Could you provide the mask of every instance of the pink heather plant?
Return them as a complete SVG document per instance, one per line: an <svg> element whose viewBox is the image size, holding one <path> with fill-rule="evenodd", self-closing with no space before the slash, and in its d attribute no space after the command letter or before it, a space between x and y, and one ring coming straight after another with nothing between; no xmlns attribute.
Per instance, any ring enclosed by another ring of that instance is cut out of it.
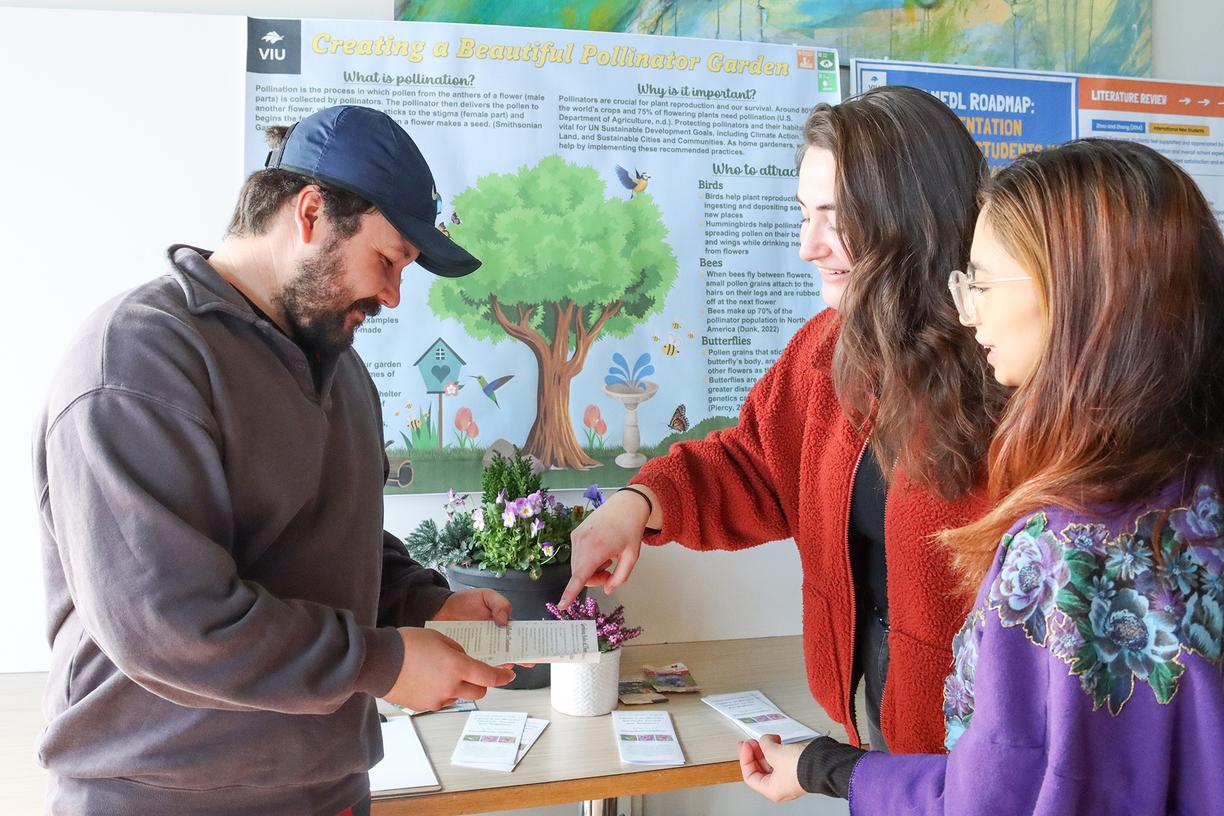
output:
<svg viewBox="0 0 1224 816"><path fill-rule="evenodd" d="M641 635L643 631L642 627L629 628L625 626L623 605L618 606L608 615L602 614L597 603L593 597L587 597L584 601L579 599L563 610L551 603L546 604L546 608L559 620L595 620L600 652L610 652L620 648L623 643Z"/></svg>

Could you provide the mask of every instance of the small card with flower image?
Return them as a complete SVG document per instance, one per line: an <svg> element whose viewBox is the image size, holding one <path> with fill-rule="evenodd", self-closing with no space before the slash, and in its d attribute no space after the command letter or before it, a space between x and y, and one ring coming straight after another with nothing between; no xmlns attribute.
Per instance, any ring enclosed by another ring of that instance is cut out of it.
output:
<svg viewBox="0 0 1224 816"><path fill-rule="evenodd" d="M784 714L761 691L754 690L745 692L705 696L701 700L729 719L751 736L758 739L766 734L777 734L783 744L809 740L821 735L801 723Z"/></svg>
<svg viewBox="0 0 1224 816"><path fill-rule="evenodd" d="M643 670L646 682L658 692L667 693L693 693L701 691L685 664L679 662L656 668L650 665L643 665Z"/></svg>
<svg viewBox="0 0 1224 816"><path fill-rule="evenodd" d="M469 716L452 755L451 761L453 765L507 771L511 771L516 763L528 716L526 712L504 712L472 711Z"/></svg>
<svg viewBox="0 0 1224 816"><path fill-rule="evenodd" d="M643 678L620 679L618 689L618 697L621 703L632 705L650 704L668 700L664 695L657 693Z"/></svg>
<svg viewBox="0 0 1224 816"><path fill-rule="evenodd" d="M641 765L683 765L686 761L676 736L670 714L664 711L618 711L612 711L612 718L619 756L622 763Z"/></svg>

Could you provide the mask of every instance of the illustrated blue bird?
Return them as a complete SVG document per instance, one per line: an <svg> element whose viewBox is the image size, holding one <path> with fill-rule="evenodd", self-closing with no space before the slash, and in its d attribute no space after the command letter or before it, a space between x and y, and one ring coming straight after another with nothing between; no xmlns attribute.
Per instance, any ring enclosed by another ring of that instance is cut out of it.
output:
<svg viewBox="0 0 1224 816"><path fill-rule="evenodd" d="M645 191L649 183L650 176L635 169L632 175L624 168L617 164L616 169L617 175L622 185L630 191L630 200L634 195Z"/></svg>
<svg viewBox="0 0 1224 816"><path fill-rule="evenodd" d="M513 378L514 375L507 375L499 377L491 381L487 381L482 375L468 375L476 379L483 393L496 405L500 408L495 392Z"/></svg>

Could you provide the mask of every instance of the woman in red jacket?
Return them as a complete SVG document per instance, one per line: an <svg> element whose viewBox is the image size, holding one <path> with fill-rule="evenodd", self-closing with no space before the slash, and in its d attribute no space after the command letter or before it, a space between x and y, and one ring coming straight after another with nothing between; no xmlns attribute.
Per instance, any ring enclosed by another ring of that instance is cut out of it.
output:
<svg viewBox="0 0 1224 816"><path fill-rule="evenodd" d="M778 361L749 392L736 427L673 446L667 456L654 459L574 532L573 576L561 603L566 603L586 585L613 589L629 578L642 544L675 541L694 549L734 550L793 537L803 564L803 642L810 688L816 700L862 744L852 702L856 682L865 680L870 747L908 753L943 750L942 684L952 660L950 645L970 602L933 536L937 531L966 524L986 511L980 490L985 454L1002 395L970 333L960 323L946 296L948 270L964 267L976 213L976 192L988 174L984 158L959 119L937 99L917 89L887 86L835 106L819 105L807 117L797 196L802 214L800 256L818 269L826 308L799 330Z"/></svg>

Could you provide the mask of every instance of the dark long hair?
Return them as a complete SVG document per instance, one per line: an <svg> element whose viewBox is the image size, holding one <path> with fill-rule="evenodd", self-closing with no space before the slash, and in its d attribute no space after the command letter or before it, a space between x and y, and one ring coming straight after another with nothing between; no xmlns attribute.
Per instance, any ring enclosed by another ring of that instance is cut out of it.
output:
<svg viewBox="0 0 1224 816"><path fill-rule="evenodd" d="M976 586L989 569L1001 536L1019 519L1041 507L1053 505L1082 510L1092 503L1136 501L1174 479L1193 480L1205 466L1220 474L1224 461L1224 238L1212 210L1193 181L1178 166L1150 148L1135 143L1091 139L1028 155L1000 172L983 191L984 216L1004 250L1033 276L1046 311L1045 342L1037 367L1019 387L1003 416L989 454L989 491L997 506L976 523L944 534L969 585Z"/></svg>
<svg viewBox="0 0 1224 816"><path fill-rule="evenodd" d="M840 333L834 356L834 378L839 397L853 421L870 422L872 447L885 474L895 465L904 469L916 483L950 500L980 484L989 440L1004 397L970 332L960 324L946 285L950 271L964 268L978 211L977 194L989 171L981 152L956 114L931 95L911 87L878 88L838 105L817 105L804 126L805 144L832 151L837 165L836 203L842 236L854 265L840 307Z"/></svg>

